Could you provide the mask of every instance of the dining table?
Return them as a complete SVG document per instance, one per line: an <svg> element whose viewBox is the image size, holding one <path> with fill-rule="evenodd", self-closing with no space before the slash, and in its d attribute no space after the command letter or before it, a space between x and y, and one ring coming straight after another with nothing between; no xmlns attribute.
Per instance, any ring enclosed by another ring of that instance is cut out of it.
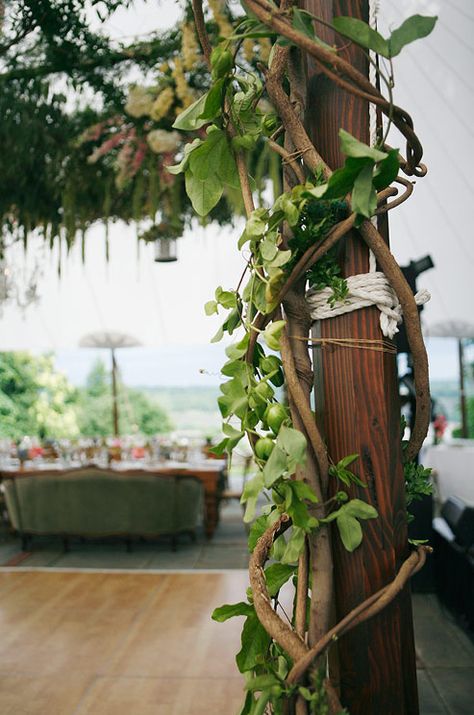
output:
<svg viewBox="0 0 474 715"><path fill-rule="evenodd" d="M457 440L450 443L444 443L437 445L430 445L424 448L422 455L422 461L424 465L435 469L435 482L437 486L439 499L442 505L450 497L458 497L469 505L474 507L474 440Z"/></svg>
<svg viewBox="0 0 474 715"><path fill-rule="evenodd" d="M124 461L119 460L110 462L106 467L123 473L138 474L142 472L149 474L180 476L193 476L199 479L203 486L204 501L203 518L203 525L206 537L211 539L219 521L219 509L222 493L225 489L227 478L227 461L220 459L204 459L199 461L190 462L162 461L154 463L142 460ZM5 479L18 479L43 474L47 471L70 473L73 469L82 469L89 466L100 467L105 466L94 462L82 463L71 461L66 464L60 460L53 462L37 460L32 460L22 463L13 461L9 464L0 465L0 482Z"/></svg>

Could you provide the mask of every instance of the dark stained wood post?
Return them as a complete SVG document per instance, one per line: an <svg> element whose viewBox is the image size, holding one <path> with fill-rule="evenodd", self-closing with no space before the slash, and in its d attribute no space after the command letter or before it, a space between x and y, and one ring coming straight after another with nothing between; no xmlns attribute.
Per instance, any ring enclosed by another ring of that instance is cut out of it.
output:
<svg viewBox="0 0 474 715"><path fill-rule="evenodd" d="M407 552L407 536L403 473L401 460L399 403L395 356L389 353L355 348L327 347L313 350L316 379L316 408L333 462L355 452L360 456L354 467L368 488L352 487L351 495L369 502L378 510L379 518L363 523L364 538L361 546L351 555L343 548L338 535L334 533L336 608L338 619L391 580ZM378 616L342 637L339 643L339 678L342 701L352 715L414 715L418 712L414 643L410 597L406 591L388 608ZM367 103L339 89L319 71L314 62L308 57L307 125L315 146L331 167L336 168L345 161L339 150L338 129L342 127L364 142L369 142L369 113ZM321 337L382 339L378 309L372 307L321 322L315 327ZM329 22L333 16L342 15L368 19L368 2L364 0L303 0L301 6ZM342 244L340 259L346 276L368 272L368 251L354 231ZM317 24L318 35L328 43L344 47L343 56L363 72L368 73L368 63L364 53L328 28ZM388 240L387 221L378 226ZM336 491L339 485L332 483L332 490Z"/></svg>

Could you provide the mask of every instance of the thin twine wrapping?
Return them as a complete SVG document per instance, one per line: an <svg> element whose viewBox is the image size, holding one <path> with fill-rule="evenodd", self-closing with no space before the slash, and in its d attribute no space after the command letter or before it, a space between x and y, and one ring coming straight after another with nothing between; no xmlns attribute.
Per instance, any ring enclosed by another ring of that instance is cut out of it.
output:
<svg viewBox="0 0 474 715"><path fill-rule="evenodd" d="M309 344L311 348L323 348L329 346L369 350L391 354L397 354L396 346L388 340L378 339L343 337L341 338L331 338L327 337L321 338L306 338L299 336L290 336L290 339L303 340Z"/></svg>
<svg viewBox="0 0 474 715"><path fill-rule="evenodd" d="M302 156L313 148L312 146L308 145L306 148L300 149L287 154L282 160L282 164L289 164L298 159L302 157Z"/></svg>

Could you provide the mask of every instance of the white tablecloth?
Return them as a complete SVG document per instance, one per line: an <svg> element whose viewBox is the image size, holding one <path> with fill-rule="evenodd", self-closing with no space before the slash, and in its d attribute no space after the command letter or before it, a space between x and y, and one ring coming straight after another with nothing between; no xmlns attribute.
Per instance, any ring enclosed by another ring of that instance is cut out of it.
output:
<svg viewBox="0 0 474 715"><path fill-rule="evenodd" d="M474 443L463 444L429 446L424 449L422 456L422 463L427 467L431 467L436 470L439 496L442 503L451 496L456 496L464 500L468 504L474 507Z"/></svg>

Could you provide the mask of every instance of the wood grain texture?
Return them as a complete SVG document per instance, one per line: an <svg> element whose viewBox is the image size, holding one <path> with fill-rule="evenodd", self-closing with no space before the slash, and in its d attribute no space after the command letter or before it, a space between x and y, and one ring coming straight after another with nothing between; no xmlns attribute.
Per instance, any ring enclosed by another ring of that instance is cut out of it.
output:
<svg viewBox="0 0 474 715"><path fill-rule="evenodd" d="M378 510L379 518L363 523L364 543L352 555L345 551L337 534L333 540L334 545L337 617L342 617L363 600L392 579L405 555L407 542L403 475L400 450L398 388L394 355L368 350L327 347L315 350L316 410L327 441L330 456L335 462L348 454L360 454L354 469L367 485L367 489L352 487L351 495L369 502ZM403 594L396 602L374 619L360 626L342 639L339 645L340 683L343 703L353 715L414 715L418 713L411 607L408 595ZM312 139L324 159L335 169L345 161L339 150L338 129L342 127L365 142L369 140L368 111L366 103L338 89L308 61L308 123ZM316 334L322 337L380 339L379 312L373 307L321 322ZM329 21L335 15L350 15L367 20L368 3L362 0L305 0L304 8ZM368 252L357 233L353 232L341 245L340 260L345 276L368 271ZM318 25L318 33L328 42L345 46L344 56L362 71L368 72L365 56L345 40ZM339 485L332 483L332 490L336 491Z"/></svg>
<svg viewBox="0 0 474 715"><path fill-rule="evenodd" d="M225 624L214 623L209 615L215 606L244 599L248 580L246 572L203 574L149 574L0 572L0 714L5 715L71 715L199 715L203 714L235 715L243 698L243 682L236 669L234 657L239 648L241 618L234 619Z"/></svg>

